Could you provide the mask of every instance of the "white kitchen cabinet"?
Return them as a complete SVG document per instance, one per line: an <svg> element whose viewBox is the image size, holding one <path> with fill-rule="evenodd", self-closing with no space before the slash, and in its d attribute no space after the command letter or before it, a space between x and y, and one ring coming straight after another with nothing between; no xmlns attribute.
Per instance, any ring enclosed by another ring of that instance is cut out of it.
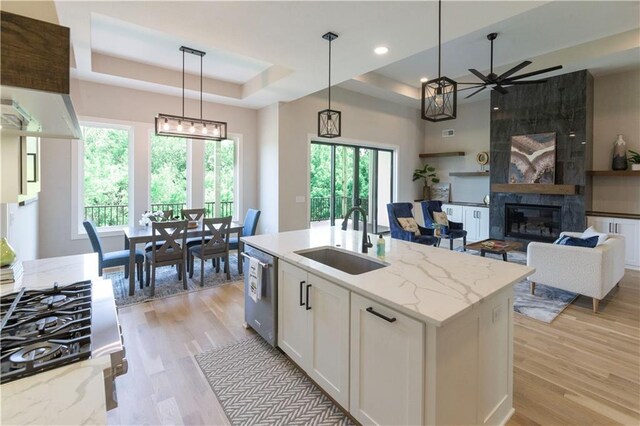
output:
<svg viewBox="0 0 640 426"><path fill-rule="evenodd" d="M473 242L483 240L489 238L489 209L484 207L479 207L463 206L463 222L464 228L467 232L467 242Z"/></svg>
<svg viewBox="0 0 640 426"><path fill-rule="evenodd" d="M463 214L463 206L458 205L446 204L442 204L442 210L448 215L448 220L456 222L463 223L464 219Z"/></svg>
<svg viewBox="0 0 640 426"><path fill-rule="evenodd" d="M351 383L350 412L361 424L395 424L414 425L423 424L424 404L424 324L361 296L352 293L351 300Z"/></svg>
<svg viewBox="0 0 640 426"><path fill-rule="evenodd" d="M623 236L625 240L625 266L634 269L640 269L640 220L618 218L589 216L587 220L589 226L593 226L598 232L617 234Z"/></svg>
<svg viewBox="0 0 640 426"><path fill-rule="evenodd" d="M349 325L350 295L349 291L286 262L280 262L278 288L278 346L334 399L346 409L349 405Z"/></svg>

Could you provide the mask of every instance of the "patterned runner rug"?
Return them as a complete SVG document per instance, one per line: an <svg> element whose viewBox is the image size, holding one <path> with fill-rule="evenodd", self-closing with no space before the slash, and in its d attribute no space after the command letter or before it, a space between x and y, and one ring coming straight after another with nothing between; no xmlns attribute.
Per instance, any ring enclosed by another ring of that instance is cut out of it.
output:
<svg viewBox="0 0 640 426"><path fill-rule="evenodd" d="M327 397L284 355L257 335L226 347L196 355L195 357L223 408L232 425L351 425L350 419Z"/></svg>

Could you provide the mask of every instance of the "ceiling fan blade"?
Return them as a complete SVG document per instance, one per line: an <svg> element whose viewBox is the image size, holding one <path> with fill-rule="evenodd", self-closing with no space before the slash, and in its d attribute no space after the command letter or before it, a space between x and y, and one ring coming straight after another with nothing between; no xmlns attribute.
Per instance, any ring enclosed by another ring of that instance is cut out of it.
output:
<svg viewBox="0 0 640 426"><path fill-rule="evenodd" d="M508 92L505 88L499 85L495 85L492 89L502 94L507 94Z"/></svg>
<svg viewBox="0 0 640 426"><path fill-rule="evenodd" d="M474 69L469 69L469 71L484 82L488 82L488 78L478 71Z"/></svg>
<svg viewBox="0 0 640 426"><path fill-rule="evenodd" d="M482 84L480 84L476 83L475 86L469 87L464 88L456 90L459 91L457 92L462 91L469 90L478 88L482 87L486 87L486 85Z"/></svg>
<svg viewBox="0 0 640 426"><path fill-rule="evenodd" d="M497 77L497 82L501 82L502 81L513 74L519 71L525 67L531 64L532 62L527 60L514 67Z"/></svg>
<svg viewBox="0 0 640 426"><path fill-rule="evenodd" d="M524 74L509 78L510 81L516 80L524 78L531 77L536 75L545 73L553 71L560 69L562 69L562 65L552 67Z"/></svg>
<svg viewBox="0 0 640 426"><path fill-rule="evenodd" d="M527 81L522 81L504 82L501 84L505 85L519 85L536 84L545 83L548 81L546 80L531 80Z"/></svg>
<svg viewBox="0 0 640 426"><path fill-rule="evenodd" d="M471 83L465 82L457 82L458 85L477 85L475 86L480 85L484 83L476 82Z"/></svg>
<svg viewBox="0 0 640 426"><path fill-rule="evenodd" d="M467 99L473 96L482 91L487 87L485 86L482 87L476 91L465 97L465 99Z"/></svg>

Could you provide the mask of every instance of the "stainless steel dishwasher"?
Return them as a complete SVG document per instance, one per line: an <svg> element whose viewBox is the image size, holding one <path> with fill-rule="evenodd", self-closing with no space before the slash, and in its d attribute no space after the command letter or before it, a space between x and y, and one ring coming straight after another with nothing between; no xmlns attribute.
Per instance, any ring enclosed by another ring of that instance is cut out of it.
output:
<svg viewBox="0 0 640 426"><path fill-rule="evenodd" d="M277 342L277 258L267 253L245 244L243 255L243 259L245 304L245 321L244 326L253 328L257 332L270 344L275 347ZM261 298L255 302L250 296L248 287L249 279L249 258L256 258L260 263L260 273L262 273L262 286Z"/></svg>

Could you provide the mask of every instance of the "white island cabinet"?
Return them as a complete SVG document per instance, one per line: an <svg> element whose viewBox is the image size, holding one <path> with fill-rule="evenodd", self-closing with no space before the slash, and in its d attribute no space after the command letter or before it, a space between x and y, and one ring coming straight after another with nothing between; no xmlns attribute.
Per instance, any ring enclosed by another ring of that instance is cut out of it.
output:
<svg viewBox="0 0 640 426"><path fill-rule="evenodd" d="M465 424L496 425L506 423L513 413L513 284L534 272L534 268L387 238L385 263L381 268L357 274L350 274L300 255L311 248L344 250L359 253L362 233L329 228L244 237L245 243L278 257L278 346L332 398L361 424ZM374 258L373 253L357 256Z"/></svg>

